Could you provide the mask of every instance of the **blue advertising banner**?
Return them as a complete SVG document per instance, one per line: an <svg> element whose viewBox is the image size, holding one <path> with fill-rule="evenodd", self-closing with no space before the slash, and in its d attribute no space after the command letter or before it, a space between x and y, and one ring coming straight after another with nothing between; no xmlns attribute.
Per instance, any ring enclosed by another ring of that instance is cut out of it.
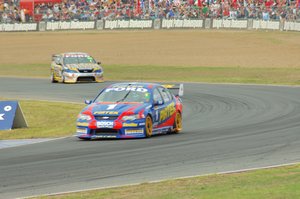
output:
<svg viewBox="0 0 300 199"><path fill-rule="evenodd" d="M24 117L20 107L18 101L0 101L0 130L10 130L13 128L27 127L27 123Z"/></svg>

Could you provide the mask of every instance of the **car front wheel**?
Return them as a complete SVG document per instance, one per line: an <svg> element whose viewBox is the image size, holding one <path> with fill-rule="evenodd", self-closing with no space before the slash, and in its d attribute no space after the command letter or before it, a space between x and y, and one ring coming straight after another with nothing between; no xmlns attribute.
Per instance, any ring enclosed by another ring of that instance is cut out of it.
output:
<svg viewBox="0 0 300 199"><path fill-rule="evenodd" d="M149 138L150 137L152 136L153 124L152 119L149 115L146 117L145 128L145 136Z"/></svg>
<svg viewBox="0 0 300 199"><path fill-rule="evenodd" d="M52 83L57 83L57 81L56 81L54 76L54 72L52 72L51 74L51 78L50 76L51 80Z"/></svg>

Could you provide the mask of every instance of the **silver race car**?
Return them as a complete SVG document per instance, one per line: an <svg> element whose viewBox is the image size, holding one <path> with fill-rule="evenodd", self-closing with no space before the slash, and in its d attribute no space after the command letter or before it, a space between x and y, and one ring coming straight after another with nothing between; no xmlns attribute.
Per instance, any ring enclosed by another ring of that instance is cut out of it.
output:
<svg viewBox="0 0 300 199"><path fill-rule="evenodd" d="M103 69L100 64L100 62L96 62L95 59L86 53L76 52L71 52L67 53L56 54L52 56L51 71L51 82L54 83L58 82L67 83L74 83L84 81L103 82Z"/></svg>

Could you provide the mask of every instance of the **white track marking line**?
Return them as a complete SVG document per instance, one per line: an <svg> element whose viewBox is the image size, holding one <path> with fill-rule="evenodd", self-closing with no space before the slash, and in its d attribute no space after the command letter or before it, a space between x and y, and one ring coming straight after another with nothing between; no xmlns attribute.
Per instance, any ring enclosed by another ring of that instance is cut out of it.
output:
<svg viewBox="0 0 300 199"><path fill-rule="evenodd" d="M296 162L292 163L288 163L275 165L266 166L262 167L255 167L247 169L234 170L221 172L205 174L201 175L195 175L182 177L165 179L161 180L145 182L128 184L122 185L111 186L103 187L88 189L84 189L72 191L60 192L48 194L40 195L36 195L24 197L17 198L20 199L27 199L37 197L50 196L54 196L68 194L83 192L89 191L93 191L107 189L116 188L120 188L129 186L133 186L140 185L146 183L152 184L153 183L158 183L163 182L169 180L177 180L191 178L207 176L214 175L230 174L244 172L253 171L263 169L267 169L276 168L284 166L290 166L295 165L300 163L300 162Z"/></svg>

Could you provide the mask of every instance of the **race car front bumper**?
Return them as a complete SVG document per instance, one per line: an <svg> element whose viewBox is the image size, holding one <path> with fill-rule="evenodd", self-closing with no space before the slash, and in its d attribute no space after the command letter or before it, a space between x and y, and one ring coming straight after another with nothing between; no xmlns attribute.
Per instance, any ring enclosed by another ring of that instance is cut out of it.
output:
<svg viewBox="0 0 300 199"><path fill-rule="evenodd" d="M122 125L117 127L116 125L111 128L109 128L109 126L101 128L90 128L89 125L86 126L81 123L77 123L76 135L75 136L81 139L95 139L116 138L144 138L145 136L145 124L144 120L141 120L137 122L126 122L122 123Z"/></svg>
<svg viewBox="0 0 300 199"><path fill-rule="evenodd" d="M103 72L99 73L74 73L64 72L63 74L64 78L64 82L67 83L75 83L79 81L89 81L102 82L104 81L103 76Z"/></svg>

